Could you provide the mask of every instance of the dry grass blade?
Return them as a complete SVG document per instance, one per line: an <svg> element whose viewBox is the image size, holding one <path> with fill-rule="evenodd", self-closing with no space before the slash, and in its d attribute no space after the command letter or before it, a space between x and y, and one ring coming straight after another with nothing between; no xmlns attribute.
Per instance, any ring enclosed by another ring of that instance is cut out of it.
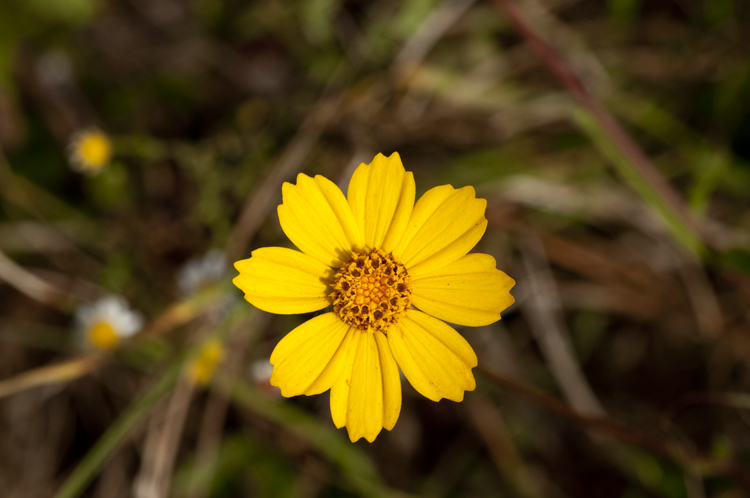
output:
<svg viewBox="0 0 750 498"><path fill-rule="evenodd" d="M66 293L22 268L0 251L0 280L4 281L29 297L43 304L58 308L65 308L69 299Z"/></svg>
<svg viewBox="0 0 750 498"><path fill-rule="evenodd" d="M407 79L428 53L430 49L456 21L463 14L474 4L476 0L446 0L430 14L415 33L403 46L393 62L393 70L401 80Z"/></svg>
<svg viewBox="0 0 750 498"><path fill-rule="evenodd" d="M551 273L544 257L544 250L539 238L530 233L525 236L521 251L526 272L525 280L529 288L529 295L522 303L535 337L554 376L568 400L574 408L582 413L596 415L604 415L604 410L593 392L580 367L564 330L561 315L562 309Z"/></svg>
<svg viewBox="0 0 750 498"><path fill-rule="evenodd" d="M168 496L176 458L183 432L190 402L196 385L183 376L180 382L178 382L169 399L164 405L162 410L157 410L151 417L144 448L144 457L142 465L133 485L133 497L138 498L162 498Z"/></svg>
<svg viewBox="0 0 750 498"><path fill-rule="evenodd" d="M84 376L97 369L107 361L109 355L94 353L69 360L58 364L42 367L25 372L0 382L0 398L9 396L13 394L44 385L62 383Z"/></svg>

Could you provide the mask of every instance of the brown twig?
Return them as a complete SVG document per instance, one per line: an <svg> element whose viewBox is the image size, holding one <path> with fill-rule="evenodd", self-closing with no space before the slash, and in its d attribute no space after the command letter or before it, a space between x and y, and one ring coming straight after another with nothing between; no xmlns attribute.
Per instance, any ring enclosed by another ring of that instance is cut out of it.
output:
<svg viewBox="0 0 750 498"><path fill-rule="evenodd" d="M746 469L730 461L718 461L709 456L688 448L678 442L659 439L631 428L609 418L582 414L558 400L539 392L516 381L488 370L482 367L477 367L477 371L485 377L498 385L523 397L537 405L572 421L586 428L612 437L620 441L643 449L660 456L670 459L683 466L703 474L720 474L732 476L750 492L750 476Z"/></svg>
<svg viewBox="0 0 750 498"><path fill-rule="evenodd" d="M750 394L730 392L696 392L694 393L689 393L680 398L674 406L662 414L660 421L660 425L666 430L672 429L673 424L673 419L681 412L694 405L701 404L721 405L738 409L750 410Z"/></svg>

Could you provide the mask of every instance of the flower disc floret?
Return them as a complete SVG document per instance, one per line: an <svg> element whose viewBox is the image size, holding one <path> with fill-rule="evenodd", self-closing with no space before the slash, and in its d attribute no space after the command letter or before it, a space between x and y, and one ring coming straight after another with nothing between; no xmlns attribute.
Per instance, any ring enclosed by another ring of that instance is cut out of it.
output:
<svg viewBox="0 0 750 498"><path fill-rule="evenodd" d="M340 268L334 277L333 291L331 295L335 312L348 324L364 331L369 330L387 332L388 327L396 322L410 306L411 282L406 268L393 257L377 249L354 254L346 264Z"/></svg>

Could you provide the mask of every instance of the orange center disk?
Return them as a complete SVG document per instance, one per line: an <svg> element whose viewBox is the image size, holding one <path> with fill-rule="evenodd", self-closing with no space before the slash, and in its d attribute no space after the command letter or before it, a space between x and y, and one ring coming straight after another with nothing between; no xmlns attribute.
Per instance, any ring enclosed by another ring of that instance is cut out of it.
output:
<svg viewBox="0 0 750 498"><path fill-rule="evenodd" d="M349 261L341 267L334 277L333 291L331 295L335 312L348 324L363 330L375 330L385 332L410 307L410 279L405 267L391 256L377 249L354 254Z"/></svg>

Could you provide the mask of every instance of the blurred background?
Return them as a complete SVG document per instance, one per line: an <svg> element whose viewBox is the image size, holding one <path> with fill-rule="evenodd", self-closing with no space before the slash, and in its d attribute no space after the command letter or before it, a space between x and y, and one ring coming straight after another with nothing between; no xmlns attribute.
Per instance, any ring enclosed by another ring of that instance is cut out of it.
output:
<svg viewBox="0 0 750 498"><path fill-rule="evenodd" d="M465 0L3 0L0 8L0 497L302 497L377 496L476 497L750 497L750 307L750 5L742 0L518 0L513 3ZM281 337L311 316L274 316L256 311L231 284L232 263L259 246L290 245L275 216L282 185L300 173L325 175L345 189L356 165L396 151L415 174L418 195L437 185L472 186L487 200L488 231L475 250L496 256L498 267L516 279L515 303L496 325L459 329L479 355L476 390L459 403L423 399L404 380L402 413L394 430L355 444L331 423L327 395L282 399L268 384L268 357ZM540 58L528 38L539 37L557 51ZM548 68L557 65L570 71L566 87Z"/></svg>

